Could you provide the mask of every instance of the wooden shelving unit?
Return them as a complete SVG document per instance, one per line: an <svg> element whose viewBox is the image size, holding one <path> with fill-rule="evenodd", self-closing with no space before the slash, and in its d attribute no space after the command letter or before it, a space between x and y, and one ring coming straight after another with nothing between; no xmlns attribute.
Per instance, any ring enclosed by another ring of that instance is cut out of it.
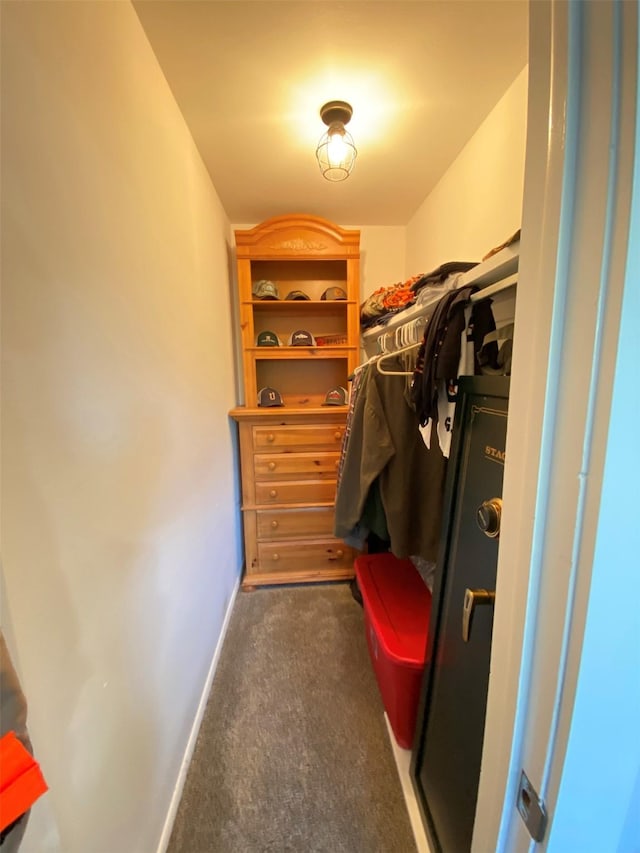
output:
<svg viewBox="0 0 640 853"><path fill-rule="evenodd" d="M274 217L250 230L236 231L237 264L246 406L237 407L230 413L239 423L245 545L244 589L266 584L336 580L352 577L355 552L333 536L335 491L347 406L323 406L328 391L336 386L347 387L347 379L359 360L359 231L347 230L316 216L297 215ZM258 407L259 390L268 386L277 390L285 404L281 407ZM274 283L279 297L276 301L254 299L254 287L261 279ZM290 346L290 335L300 329L311 333L317 344L313 346ZM258 334L270 330L282 341L280 346L257 346ZM324 292L333 287L341 288L348 298L339 300L321 299ZM308 300L286 300L287 294L298 290L307 294Z"/></svg>

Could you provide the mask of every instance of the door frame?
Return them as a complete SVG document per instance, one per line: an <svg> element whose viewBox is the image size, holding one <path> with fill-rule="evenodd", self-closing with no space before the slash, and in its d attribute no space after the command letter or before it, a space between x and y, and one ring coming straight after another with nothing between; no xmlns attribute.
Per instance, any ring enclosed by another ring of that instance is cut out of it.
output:
<svg viewBox="0 0 640 853"><path fill-rule="evenodd" d="M528 124L521 248L503 498L503 508L490 679L482 765L472 852L524 850L534 846L514 806L522 767L545 801L550 818L545 845L563 820L556 810L573 716L589 599L607 444L626 271L635 142L637 62L637 10L635 2L589 3L538 0L530 4Z"/></svg>

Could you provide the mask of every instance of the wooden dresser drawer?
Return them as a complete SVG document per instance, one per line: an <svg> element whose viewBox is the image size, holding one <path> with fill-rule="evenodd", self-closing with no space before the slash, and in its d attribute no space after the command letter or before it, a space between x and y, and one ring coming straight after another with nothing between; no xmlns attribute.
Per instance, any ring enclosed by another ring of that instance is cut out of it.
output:
<svg viewBox="0 0 640 853"><path fill-rule="evenodd" d="M270 541L286 539L308 539L332 537L334 528L334 507L321 507L323 508L261 510L257 511L257 538L261 541Z"/></svg>
<svg viewBox="0 0 640 853"><path fill-rule="evenodd" d="M276 584L336 582L353 578L353 564L358 552L333 537L336 484L345 425L345 412L328 408L308 414L268 410L240 419L239 441L241 456L242 503L246 569L242 583L243 589Z"/></svg>
<svg viewBox="0 0 640 853"><path fill-rule="evenodd" d="M287 480L311 478L318 479L335 479L339 464L340 454L325 452L308 453L258 454L254 455L254 469L256 481L273 480Z"/></svg>
<svg viewBox="0 0 640 853"><path fill-rule="evenodd" d="M309 480L305 481L255 483L256 504L263 505L289 503L302 503L313 504L335 502L336 490L336 480Z"/></svg>
<svg viewBox="0 0 640 853"><path fill-rule="evenodd" d="M311 425L285 425L268 427L258 426L253 426L253 447L256 452L276 451L281 452L292 452L308 450L323 450L340 449L344 432L344 424L336 423L335 424Z"/></svg>
<svg viewBox="0 0 640 853"><path fill-rule="evenodd" d="M288 542L258 543L258 572L267 574L274 573L301 573L319 570L333 570L351 573L356 552L337 539L327 539L319 542Z"/></svg>

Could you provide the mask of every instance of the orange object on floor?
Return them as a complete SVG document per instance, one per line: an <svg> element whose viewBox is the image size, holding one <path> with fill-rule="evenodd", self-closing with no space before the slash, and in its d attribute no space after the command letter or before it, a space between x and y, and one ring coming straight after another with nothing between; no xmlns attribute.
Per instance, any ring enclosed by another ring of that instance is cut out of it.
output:
<svg viewBox="0 0 640 853"><path fill-rule="evenodd" d="M2 831L30 809L33 804L48 788L37 762L11 730L0 739L0 831Z"/></svg>

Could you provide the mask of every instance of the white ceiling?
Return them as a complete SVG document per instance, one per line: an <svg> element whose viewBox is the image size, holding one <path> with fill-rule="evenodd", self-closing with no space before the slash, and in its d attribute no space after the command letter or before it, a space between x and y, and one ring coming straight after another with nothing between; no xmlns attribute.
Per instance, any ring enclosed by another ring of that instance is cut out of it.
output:
<svg viewBox="0 0 640 853"><path fill-rule="evenodd" d="M134 0L134 5L232 223L252 224L277 214L303 212L324 216L345 225L405 225L527 61L527 0L416 0L412 2L307 0ZM359 151L354 171L346 181L332 184L321 177L314 150L325 128L318 114L322 104L332 99L347 100L355 111L348 127Z"/></svg>

